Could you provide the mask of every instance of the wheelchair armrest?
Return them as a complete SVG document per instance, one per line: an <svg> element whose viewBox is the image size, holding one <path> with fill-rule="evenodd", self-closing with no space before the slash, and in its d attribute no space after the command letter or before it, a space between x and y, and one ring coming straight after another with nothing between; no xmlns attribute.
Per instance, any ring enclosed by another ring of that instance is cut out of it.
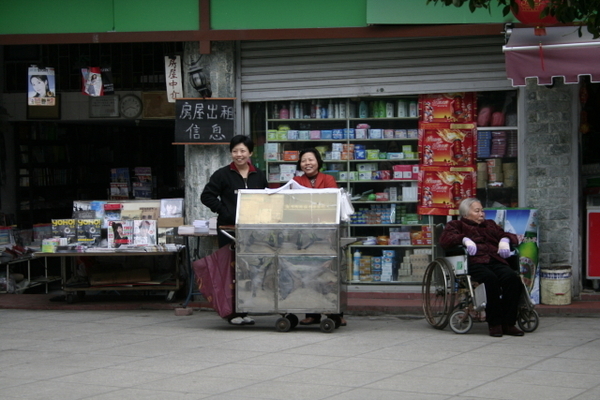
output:
<svg viewBox="0 0 600 400"><path fill-rule="evenodd" d="M461 245L458 245L451 248L447 249L444 250L445 257L446 256L456 256L458 255L465 256L467 255L467 251L465 246Z"/></svg>
<svg viewBox="0 0 600 400"><path fill-rule="evenodd" d="M520 257L518 247L514 246L511 243L511 252L514 252L511 256L506 259L510 267L515 271L520 273Z"/></svg>

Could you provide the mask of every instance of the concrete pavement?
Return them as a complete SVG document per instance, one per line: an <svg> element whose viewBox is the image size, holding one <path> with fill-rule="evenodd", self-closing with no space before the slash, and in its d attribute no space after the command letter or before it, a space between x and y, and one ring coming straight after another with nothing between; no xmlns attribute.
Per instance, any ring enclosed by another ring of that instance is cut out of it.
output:
<svg viewBox="0 0 600 400"><path fill-rule="evenodd" d="M470 400L489 399L522 400L596 400L600 398L600 320L593 314L581 317L542 316L538 330L523 337L489 338L486 324L477 322L468 334L456 335L447 328L442 331L431 328L423 318L415 316L348 316L348 325L330 334L321 333L317 326L299 327L287 333L277 333L274 328L277 315L257 316L255 326L231 326L211 311L196 311L190 316L175 316L173 310L42 310L0 309L0 398L4 400L21 399L59 400L188 399L350 399Z"/></svg>

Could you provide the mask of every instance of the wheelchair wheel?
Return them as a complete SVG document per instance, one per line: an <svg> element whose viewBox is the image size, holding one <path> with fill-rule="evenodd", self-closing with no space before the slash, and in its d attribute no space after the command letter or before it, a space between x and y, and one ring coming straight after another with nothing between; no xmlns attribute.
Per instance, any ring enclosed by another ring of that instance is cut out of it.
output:
<svg viewBox="0 0 600 400"><path fill-rule="evenodd" d="M521 330L529 333L534 331L538 328L539 324L539 314L533 309L529 309L524 307L519 309L517 317L517 323Z"/></svg>
<svg viewBox="0 0 600 400"><path fill-rule="evenodd" d="M437 329L444 329L448 323L450 313L454 306L455 292L454 284L455 278L452 268L446 260L442 258L438 258L430 263L427 268L424 275L422 287L423 307L425 318L430 325Z"/></svg>
<svg viewBox="0 0 600 400"><path fill-rule="evenodd" d="M473 325L473 320L470 314L464 310L460 309L451 314L449 321L449 324L452 331L458 334L464 334L469 332Z"/></svg>

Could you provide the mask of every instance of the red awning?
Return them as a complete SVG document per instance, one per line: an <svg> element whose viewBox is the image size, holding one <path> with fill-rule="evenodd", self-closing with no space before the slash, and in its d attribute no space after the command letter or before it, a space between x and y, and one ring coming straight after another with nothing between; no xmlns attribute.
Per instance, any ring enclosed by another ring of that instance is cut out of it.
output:
<svg viewBox="0 0 600 400"><path fill-rule="evenodd" d="M503 48L505 55L507 76L512 82L512 86L526 86L525 78L537 78L538 84L543 85L551 85L553 77L563 77L565 83L578 83L579 76L586 75L590 76L592 82L600 82L600 39L596 39L582 27L582 37L578 36L577 27L570 26L562 27L547 27L545 36L534 36L534 28L520 28L512 29L508 42Z"/></svg>

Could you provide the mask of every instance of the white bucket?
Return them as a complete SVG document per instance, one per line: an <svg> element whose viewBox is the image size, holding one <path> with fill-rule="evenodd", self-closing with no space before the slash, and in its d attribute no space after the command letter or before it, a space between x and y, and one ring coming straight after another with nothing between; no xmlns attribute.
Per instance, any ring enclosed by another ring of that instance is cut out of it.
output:
<svg viewBox="0 0 600 400"><path fill-rule="evenodd" d="M558 266L540 270L540 291L541 303L547 305L566 305L571 304L572 273L570 266Z"/></svg>

